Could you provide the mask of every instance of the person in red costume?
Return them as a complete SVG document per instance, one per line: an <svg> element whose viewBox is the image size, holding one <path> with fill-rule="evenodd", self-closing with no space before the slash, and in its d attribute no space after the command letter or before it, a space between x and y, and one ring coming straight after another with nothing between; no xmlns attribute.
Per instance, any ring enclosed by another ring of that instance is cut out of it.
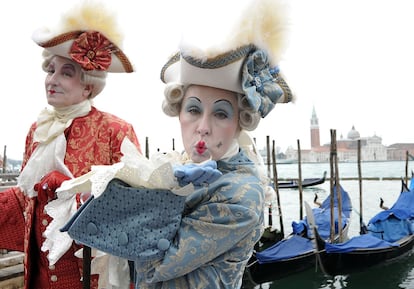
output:
<svg viewBox="0 0 414 289"><path fill-rule="evenodd" d="M81 194L61 195L55 193L63 181L81 176L90 171L93 165L110 165L121 161L121 145L126 137L140 150L140 145L132 125L117 116L99 110L93 106L92 100L104 89L107 73L133 73L133 66L121 49L122 35L116 28L114 15L98 3L86 2L62 15L62 22L55 30L42 29L35 31L32 37L36 44L44 48L42 69L46 72L45 84L46 98L49 106L40 113L36 122L32 124L26 138L24 158L17 185L0 193L0 248L24 252L24 289L71 289L82 288L82 255L74 255L82 247L72 241L68 235L59 231L59 227L66 222L81 204ZM92 274L90 288L101 288L102 280L100 274ZM123 288L119 284L111 287L107 284L104 288Z"/></svg>

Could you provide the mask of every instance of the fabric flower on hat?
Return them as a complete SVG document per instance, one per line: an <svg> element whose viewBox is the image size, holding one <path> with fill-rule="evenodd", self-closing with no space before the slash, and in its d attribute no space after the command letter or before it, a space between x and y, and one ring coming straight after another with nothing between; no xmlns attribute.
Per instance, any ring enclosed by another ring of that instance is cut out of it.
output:
<svg viewBox="0 0 414 289"><path fill-rule="evenodd" d="M242 87L245 93L247 101L252 109L259 112L263 118L272 110L277 102L283 95L283 90L277 82L275 78L279 71L279 68L273 68L269 67L268 54L263 50L258 49L251 53L246 59L242 69Z"/></svg>
<svg viewBox="0 0 414 289"><path fill-rule="evenodd" d="M80 64L83 69L88 70L99 70L106 71L111 64L112 59L111 55L113 47L112 43L103 35L96 31L88 31L81 34L73 43L70 51L70 55L73 60Z"/></svg>

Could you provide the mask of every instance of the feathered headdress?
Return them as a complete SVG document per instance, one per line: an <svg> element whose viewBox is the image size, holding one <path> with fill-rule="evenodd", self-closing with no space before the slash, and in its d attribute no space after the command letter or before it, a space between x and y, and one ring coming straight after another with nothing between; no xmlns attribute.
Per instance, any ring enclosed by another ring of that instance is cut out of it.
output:
<svg viewBox="0 0 414 289"><path fill-rule="evenodd" d="M282 53L285 47L287 27L287 12L282 0L254 0L245 10L224 43L219 43L206 49L195 47L188 43L182 43L180 49L163 67L161 73L161 79L164 83L177 82L184 84L196 84L219 88L244 94L252 109L259 112L263 118L271 111L277 102L285 103L293 100L292 92L281 75L278 66Z"/></svg>
<svg viewBox="0 0 414 289"><path fill-rule="evenodd" d="M46 28L42 28L35 31L32 38L38 45L48 50L53 54L69 58L80 64L83 69L88 70L98 70L110 72L133 72L133 66L121 49L123 36L118 29L115 14L110 12L102 3L91 1L84 1L66 13L62 15L61 23L54 29Z"/></svg>

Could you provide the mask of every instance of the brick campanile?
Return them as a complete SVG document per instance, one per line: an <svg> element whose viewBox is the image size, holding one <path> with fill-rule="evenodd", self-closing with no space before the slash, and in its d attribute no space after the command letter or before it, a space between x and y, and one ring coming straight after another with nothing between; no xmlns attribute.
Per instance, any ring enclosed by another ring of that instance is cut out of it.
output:
<svg viewBox="0 0 414 289"><path fill-rule="evenodd" d="M314 106L313 108L311 122L310 130L311 136L311 148L315 148L320 147L320 140L319 125L318 120Z"/></svg>

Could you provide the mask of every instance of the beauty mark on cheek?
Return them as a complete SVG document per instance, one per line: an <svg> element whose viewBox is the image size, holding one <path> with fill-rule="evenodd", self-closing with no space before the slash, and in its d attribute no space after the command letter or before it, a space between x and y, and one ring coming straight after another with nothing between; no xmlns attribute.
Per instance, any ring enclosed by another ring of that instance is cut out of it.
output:
<svg viewBox="0 0 414 289"><path fill-rule="evenodd" d="M222 142L220 142L217 144L217 148L219 148L223 145Z"/></svg>

